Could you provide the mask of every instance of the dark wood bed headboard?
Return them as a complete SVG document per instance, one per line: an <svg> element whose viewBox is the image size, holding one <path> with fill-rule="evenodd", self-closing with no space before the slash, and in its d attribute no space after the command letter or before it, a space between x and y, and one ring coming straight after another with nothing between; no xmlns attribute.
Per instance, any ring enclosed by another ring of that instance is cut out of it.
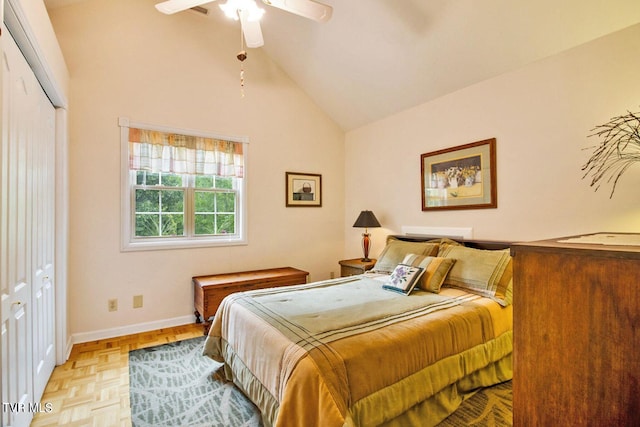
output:
<svg viewBox="0 0 640 427"><path fill-rule="evenodd" d="M491 250L508 249L510 248L513 242L468 239L455 239L451 239L464 244L464 245L468 247L479 249ZM399 240L417 242L426 241L444 238L443 236L433 236L411 235L392 235L388 236Z"/></svg>

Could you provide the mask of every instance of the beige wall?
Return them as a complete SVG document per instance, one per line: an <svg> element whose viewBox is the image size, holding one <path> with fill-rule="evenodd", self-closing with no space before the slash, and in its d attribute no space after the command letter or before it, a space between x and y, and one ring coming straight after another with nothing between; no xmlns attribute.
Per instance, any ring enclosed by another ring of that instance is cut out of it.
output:
<svg viewBox="0 0 640 427"><path fill-rule="evenodd" d="M336 268L343 251L344 184L344 133L273 63L258 50L251 50L246 65L246 97L241 100L239 88L239 63L235 57L240 44L237 24L211 20L189 12L167 17L155 11L153 0L91 0L51 11L51 18L71 75L70 108L70 206L69 303L71 333L79 334L189 315L193 312L192 275L291 265L311 272L311 280L327 279ZM119 116L127 116L133 121L250 138L248 161L248 245L236 247L120 253L120 165ZM323 208L285 208L285 170L323 174ZM132 295L143 294L144 308L132 310ZM107 299L119 298L119 311L107 312ZM215 25L218 29L214 37L208 30Z"/></svg>
<svg viewBox="0 0 640 427"><path fill-rule="evenodd" d="M359 254L359 231L351 227L360 209L372 209L385 228L373 230L374 255L381 250L385 234L400 232L403 226L472 227L476 238L524 240L601 231L640 231L640 203L637 190L640 183L640 165L631 168L623 176L612 199L608 199L610 186L594 192L582 175L581 168L592 152L584 149L598 143L595 138L586 138L592 128L628 111L638 111L640 103L640 54L640 24L509 73L475 85L347 133L346 139L345 222L345 254ZM420 154L485 139L497 137L498 209L427 212L421 211Z"/></svg>
<svg viewBox="0 0 640 427"><path fill-rule="evenodd" d="M351 227L360 209L373 209L384 228L373 230L374 256L381 250L385 234L401 232L401 226L473 227L476 238L524 240L596 231L639 231L640 209L635 189L640 182L640 168L632 168L624 175L612 200L607 186L595 193L580 170L597 140L586 138L591 128L628 109L638 111L640 87L637 75L640 63L640 24L622 31L349 132L346 136L286 75L259 50L251 50L246 64L246 98L238 97L237 26L188 13L168 17L155 12L152 0L92 0L52 11L52 21L70 72L70 234L69 280L70 330L77 334L190 315L192 308L191 275L284 265L308 269L312 280L324 279L337 269L338 258L359 256L360 231ZM239 247L120 253L119 115L135 121L249 137L249 245ZM421 212L419 154L492 137L497 138L498 209ZM322 208L284 208L284 171L322 173L324 197ZM143 293L146 307L132 310L131 296ZM106 312L108 298L119 298L119 312ZM213 24L218 29L215 36L205 29Z"/></svg>

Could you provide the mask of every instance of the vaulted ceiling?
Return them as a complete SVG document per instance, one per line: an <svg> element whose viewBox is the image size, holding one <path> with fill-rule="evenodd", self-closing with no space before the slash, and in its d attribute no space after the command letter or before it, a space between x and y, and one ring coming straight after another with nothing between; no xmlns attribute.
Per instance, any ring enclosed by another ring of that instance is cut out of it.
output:
<svg viewBox="0 0 640 427"><path fill-rule="evenodd" d="M265 44L261 48L295 81L346 131L353 129L476 83L640 22L640 0L331 0L321 1L334 7L332 19L328 23L320 24L268 6L261 25ZM215 22L225 19L215 2L203 5L211 10L207 18ZM59 7L69 3L88 0L44 0L47 7Z"/></svg>

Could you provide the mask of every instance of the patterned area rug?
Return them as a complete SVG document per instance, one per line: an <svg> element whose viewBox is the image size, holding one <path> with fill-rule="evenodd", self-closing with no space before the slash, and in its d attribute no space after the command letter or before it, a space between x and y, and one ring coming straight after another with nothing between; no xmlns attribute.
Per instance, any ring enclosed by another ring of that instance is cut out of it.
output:
<svg viewBox="0 0 640 427"><path fill-rule="evenodd" d="M202 426L231 427L262 427L259 410L232 384L222 380L219 371L223 365L201 355L204 337L196 338L149 348L131 351L129 357L131 419L133 427L198 427ZM465 426L499 427L512 425L512 404L511 381L478 392L462 404L460 408L439 425L452 427Z"/></svg>
<svg viewBox="0 0 640 427"><path fill-rule="evenodd" d="M191 339L149 348L130 351L129 356L129 371L131 418L133 427L184 427L193 426L246 427L261 426L261 418L258 410L232 383L221 380L217 372L223 365L201 355L204 337Z"/></svg>
<svg viewBox="0 0 640 427"><path fill-rule="evenodd" d="M513 425L512 408L512 385L510 381L489 388L483 389L477 392L471 397L461 404L459 408L439 425L439 427L464 427L468 426L487 427L500 427Z"/></svg>

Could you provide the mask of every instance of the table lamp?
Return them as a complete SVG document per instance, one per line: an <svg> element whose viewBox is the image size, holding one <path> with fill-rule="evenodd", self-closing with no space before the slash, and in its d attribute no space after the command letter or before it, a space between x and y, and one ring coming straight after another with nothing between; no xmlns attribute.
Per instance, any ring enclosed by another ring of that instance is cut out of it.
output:
<svg viewBox="0 0 640 427"><path fill-rule="evenodd" d="M363 262L367 262L371 261L368 256L369 252L370 244L370 235L368 232L368 228L381 227L380 223L378 221L373 212L368 210L363 210L360 214L352 227L359 228L365 228L365 233L363 233L362 246L364 254Z"/></svg>

